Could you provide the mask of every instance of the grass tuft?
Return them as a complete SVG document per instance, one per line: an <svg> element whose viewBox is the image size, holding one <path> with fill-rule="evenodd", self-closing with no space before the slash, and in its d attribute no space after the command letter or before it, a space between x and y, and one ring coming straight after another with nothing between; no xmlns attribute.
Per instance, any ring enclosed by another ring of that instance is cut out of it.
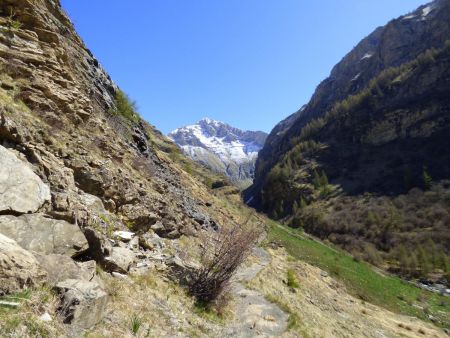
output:
<svg viewBox="0 0 450 338"><path fill-rule="evenodd" d="M114 115L122 116L127 120L131 122L137 123L140 118L137 112L137 106L136 102L131 100L127 94L122 91L123 90L118 89L115 94L115 108L110 112Z"/></svg>
<svg viewBox="0 0 450 338"><path fill-rule="evenodd" d="M133 334L133 335L137 335L138 332L142 324L142 319L136 314L134 314L131 319L131 330Z"/></svg>
<svg viewBox="0 0 450 338"><path fill-rule="evenodd" d="M288 269L287 274L287 285L290 287L295 289L299 287L299 284L297 278L293 269Z"/></svg>

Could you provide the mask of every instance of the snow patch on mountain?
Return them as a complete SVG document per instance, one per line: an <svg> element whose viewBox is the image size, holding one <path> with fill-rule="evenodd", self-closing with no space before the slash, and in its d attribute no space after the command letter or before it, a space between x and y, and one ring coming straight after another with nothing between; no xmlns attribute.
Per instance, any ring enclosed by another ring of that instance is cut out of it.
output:
<svg viewBox="0 0 450 338"><path fill-rule="evenodd" d="M420 8L416 11L412 13L403 16L401 20L409 20L414 19L421 20L423 21L428 19L429 14L437 8L437 2L433 2L428 5L424 6Z"/></svg>
<svg viewBox="0 0 450 338"><path fill-rule="evenodd" d="M362 60L369 59L374 55L371 53L366 53L361 59Z"/></svg>
<svg viewBox="0 0 450 338"><path fill-rule="evenodd" d="M422 17L424 17L428 16L429 13L433 10L433 6L430 5L422 9Z"/></svg>
<svg viewBox="0 0 450 338"><path fill-rule="evenodd" d="M361 75L361 73L359 73L350 81L353 82L359 79Z"/></svg>

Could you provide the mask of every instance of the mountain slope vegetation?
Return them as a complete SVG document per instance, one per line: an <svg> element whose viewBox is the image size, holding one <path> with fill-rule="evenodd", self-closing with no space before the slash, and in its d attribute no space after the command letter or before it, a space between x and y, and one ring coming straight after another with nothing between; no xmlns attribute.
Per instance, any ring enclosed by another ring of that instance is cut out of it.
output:
<svg viewBox="0 0 450 338"><path fill-rule="evenodd" d="M413 60L430 48L441 48L450 35L450 28L449 19L450 5L447 0L435 0L411 13L390 21L387 25L378 28L371 34L363 40L332 69L329 77L320 83L310 101L297 112L275 126L270 134L264 147L259 154L256 169L256 175L254 187L249 193L255 191L255 202L258 197L258 192L272 166L277 163L286 151L292 147L291 139L300 135L302 128L314 118L323 117L334 105L352 95L356 94L368 86L370 82L383 71L390 68L396 67Z"/></svg>

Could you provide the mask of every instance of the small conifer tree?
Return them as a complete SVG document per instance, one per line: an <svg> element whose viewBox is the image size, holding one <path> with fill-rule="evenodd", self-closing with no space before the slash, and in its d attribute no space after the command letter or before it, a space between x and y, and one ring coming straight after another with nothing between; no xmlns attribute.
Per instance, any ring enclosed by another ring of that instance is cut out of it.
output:
<svg viewBox="0 0 450 338"><path fill-rule="evenodd" d="M431 187L432 182L432 178L431 178L430 174L429 174L426 166L424 166L423 171L422 177L423 181L423 185L425 190L429 190Z"/></svg>

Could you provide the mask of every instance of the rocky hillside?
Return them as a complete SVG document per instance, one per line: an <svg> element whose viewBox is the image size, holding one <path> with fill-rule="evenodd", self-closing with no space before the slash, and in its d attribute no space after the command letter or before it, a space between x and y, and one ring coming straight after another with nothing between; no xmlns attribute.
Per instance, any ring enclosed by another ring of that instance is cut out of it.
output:
<svg viewBox="0 0 450 338"><path fill-rule="evenodd" d="M450 158L448 134L450 130L449 100L450 78L450 1L435 1L380 28L355 47L333 70L330 77L319 85L310 102L301 110L273 130L260 154L257 165L255 185L246 192L254 203L275 217L335 243L381 267L409 276L433 278L447 284L450 270L449 259L449 224L448 181L450 174ZM413 250L412 256L406 258L406 252Z"/></svg>
<svg viewBox="0 0 450 338"><path fill-rule="evenodd" d="M77 35L72 24L61 8L58 0L8 1L0 2L0 242L0 294L18 293L29 287L56 286L62 301L57 307L65 322L84 329L93 325L104 317L109 297L102 282L96 276L99 269L122 276L132 271L136 274L147 273L157 265L159 270L184 267L183 262L178 256L181 249L176 244L180 237L192 235L202 229L213 230L225 223L239 222L240 214L223 207L211 193L210 188L216 177L185 158L174 144L137 115L126 95L118 88ZM10 335L1 327L0 336ZM27 330L18 336L32 334Z"/></svg>
<svg viewBox="0 0 450 338"><path fill-rule="evenodd" d="M247 187L252 183L254 176L254 168L258 152L263 146L267 136L264 132L256 131L243 131L221 122L205 118L195 124L176 129L167 136L180 146L184 153L195 161L218 173L224 174L234 183L241 187Z"/></svg>

